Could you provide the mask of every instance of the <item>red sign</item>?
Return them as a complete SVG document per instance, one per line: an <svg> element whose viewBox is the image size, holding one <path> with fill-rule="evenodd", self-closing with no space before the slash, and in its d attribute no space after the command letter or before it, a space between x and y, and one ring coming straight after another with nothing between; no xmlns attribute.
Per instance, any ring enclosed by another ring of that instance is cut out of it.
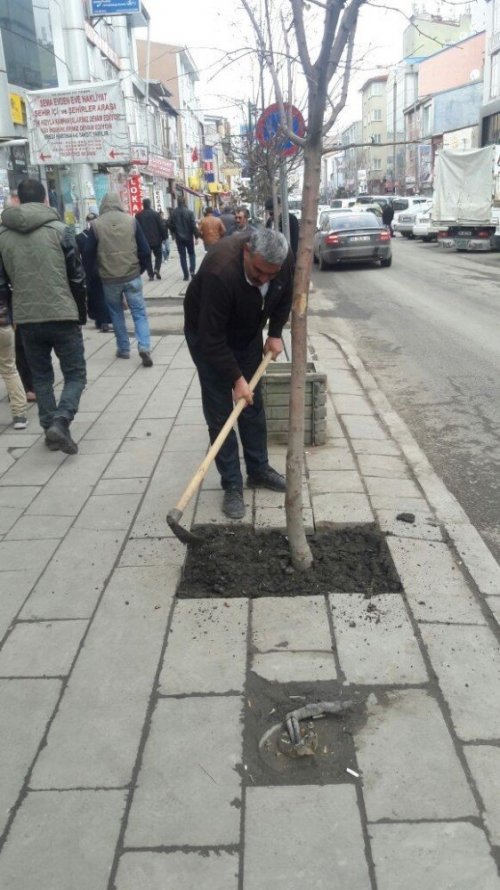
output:
<svg viewBox="0 0 500 890"><path fill-rule="evenodd" d="M130 213L134 215L142 210L142 200L141 177L140 175L129 176L127 183Z"/></svg>

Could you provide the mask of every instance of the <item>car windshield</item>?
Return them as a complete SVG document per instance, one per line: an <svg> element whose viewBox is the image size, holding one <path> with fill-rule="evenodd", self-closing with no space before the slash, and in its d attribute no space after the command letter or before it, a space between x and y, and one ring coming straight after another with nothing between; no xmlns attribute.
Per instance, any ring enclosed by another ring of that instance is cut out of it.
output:
<svg viewBox="0 0 500 890"><path fill-rule="evenodd" d="M375 214L364 212L356 213L352 212L347 214L329 214L325 220L322 227L330 230L353 229L365 229L370 228L377 229L381 227L378 219Z"/></svg>

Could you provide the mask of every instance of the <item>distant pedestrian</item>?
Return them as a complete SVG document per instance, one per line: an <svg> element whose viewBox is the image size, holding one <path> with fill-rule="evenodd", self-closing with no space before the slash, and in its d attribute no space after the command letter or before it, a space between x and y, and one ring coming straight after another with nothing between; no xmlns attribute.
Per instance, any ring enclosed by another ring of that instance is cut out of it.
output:
<svg viewBox="0 0 500 890"><path fill-rule="evenodd" d="M16 366L15 338L7 292L3 290L0 294L0 375L3 379L7 391L14 429L19 430L25 429L28 424L26 413L27 409L27 399L21 378Z"/></svg>
<svg viewBox="0 0 500 890"><path fill-rule="evenodd" d="M142 203L144 208L134 216L140 225L150 248L150 252L146 269L150 281L154 280L155 276L159 281L161 277L160 271L163 257L162 250L163 232L159 213L152 209L150 198L145 198ZM154 271L151 259L151 252L153 253L155 260Z"/></svg>
<svg viewBox="0 0 500 890"><path fill-rule="evenodd" d="M297 218L294 214L289 212L288 216L289 220L290 246L294 259L296 259L298 249L299 233L299 223ZM268 213L268 218L266 222L266 228L274 228L274 207L272 198L268 198L265 203L265 208ZM283 231L282 222L282 215L280 211L278 227L279 231ZM281 209L281 202L278 197L278 208Z"/></svg>
<svg viewBox="0 0 500 890"><path fill-rule="evenodd" d="M389 201L382 207L382 220L384 224L389 230L392 238L394 234L393 230L392 223L394 216L394 209L391 202Z"/></svg>
<svg viewBox="0 0 500 890"><path fill-rule="evenodd" d="M199 235L193 212L186 207L185 199L181 197L178 200L178 205L172 212L170 220L170 228L174 235L179 254L184 280L188 281L190 275L193 279L196 269L196 260L194 246L198 243ZM189 259L189 270L187 259Z"/></svg>
<svg viewBox="0 0 500 890"><path fill-rule="evenodd" d="M87 253L91 264L95 267L102 281L106 303L111 315L117 346L117 358L130 359L130 343L125 320L123 302L124 297L132 316L139 355L144 367L151 367L153 363L150 352L150 332L143 293L141 275L150 260L150 247L137 220L125 213L118 193L110 192L103 198L100 208L100 216L91 223Z"/></svg>
<svg viewBox="0 0 500 890"><path fill-rule="evenodd" d="M250 223L248 207L242 206L237 208L236 207L235 216L236 226L235 233L250 235L256 228Z"/></svg>
<svg viewBox="0 0 500 890"><path fill-rule="evenodd" d="M198 229L204 244L206 250L218 242L225 233L226 229L221 219L213 215L213 210L211 207L207 207L203 217L198 224Z"/></svg>
<svg viewBox="0 0 500 890"><path fill-rule="evenodd" d="M234 211L231 206L226 204L222 207L221 219L225 227L227 236L233 234L236 228L236 223Z"/></svg>
<svg viewBox="0 0 500 890"><path fill-rule="evenodd" d="M86 383L86 369L81 325L86 324L86 291L84 271L71 230L60 220L57 210L47 205L45 188L37 179L25 179L18 184L19 205L6 208L3 213L0 231L0 298L6 300L12 287L13 322L19 327L26 355L33 377L33 384L37 399L40 424L45 432L45 440L49 449L74 454L79 450L70 434L69 427L78 409L80 398ZM58 403L54 391L54 372L52 364L52 349L58 357L64 382Z"/></svg>
<svg viewBox="0 0 500 890"><path fill-rule="evenodd" d="M86 221L88 227L76 236L76 240L80 253L85 272L87 285L88 314L91 319L94 320L95 328L103 333L108 333L112 324L109 310L106 304L102 283L94 264L88 261L87 250L90 231L90 225L93 220L97 219L97 214L92 212L87 215Z"/></svg>
<svg viewBox="0 0 500 890"><path fill-rule="evenodd" d="M169 222L165 217L164 211L159 211L160 223L162 231L162 252L163 260L165 261L169 260L170 252Z"/></svg>

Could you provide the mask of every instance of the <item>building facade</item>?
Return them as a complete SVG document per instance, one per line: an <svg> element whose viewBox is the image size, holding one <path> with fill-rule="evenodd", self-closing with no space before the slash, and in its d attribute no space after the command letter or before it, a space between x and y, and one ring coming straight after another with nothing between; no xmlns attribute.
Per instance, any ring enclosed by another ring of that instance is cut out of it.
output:
<svg viewBox="0 0 500 890"><path fill-rule="evenodd" d="M386 86L389 75L385 74L368 79L363 85L360 91L362 96L362 119L363 167L358 172L357 192L367 192L380 194L386 192L387 172L387 148L384 144L387 140L387 109Z"/></svg>

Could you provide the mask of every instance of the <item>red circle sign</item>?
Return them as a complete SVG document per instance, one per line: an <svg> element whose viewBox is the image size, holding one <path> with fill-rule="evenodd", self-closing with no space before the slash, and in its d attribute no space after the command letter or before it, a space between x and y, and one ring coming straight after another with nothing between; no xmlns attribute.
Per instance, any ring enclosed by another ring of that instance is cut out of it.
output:
<svg viewBox="0 0 500 890"><path fill-rule="evenodd" d="M273 141L280 131L282 117L282 113L278 103L269 106L263 111L256 124L256 137L258 142L264 147L268 147L269 143ZM284 109L286 114L291 113L292 129L295 134L300 137L304 137L306 130L305 121L299 109L288 103L284 103ZM286 137L284 137L282 142L276 146L276 151L283 157L289 157L294 155L298 152L299 148L296 144Z"/></svg>

